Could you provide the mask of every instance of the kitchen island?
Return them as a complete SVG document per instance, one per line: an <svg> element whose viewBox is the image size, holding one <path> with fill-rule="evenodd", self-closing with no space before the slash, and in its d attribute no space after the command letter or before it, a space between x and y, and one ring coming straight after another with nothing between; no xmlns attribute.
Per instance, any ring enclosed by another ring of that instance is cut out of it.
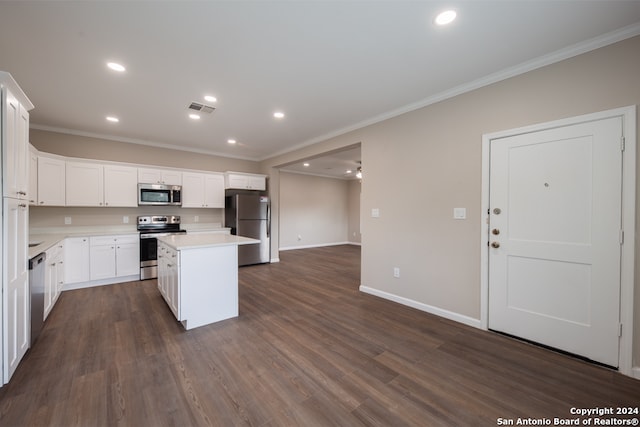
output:
<svg viewBox="0 0 640 427"><path fill-rule="evenodd" d="M193 235L185 234L158 237L158 288L176 318L187 330L226 319L238 316L238 245L253 244L259 243L259 240L227 234L199 234Z"/></svg>

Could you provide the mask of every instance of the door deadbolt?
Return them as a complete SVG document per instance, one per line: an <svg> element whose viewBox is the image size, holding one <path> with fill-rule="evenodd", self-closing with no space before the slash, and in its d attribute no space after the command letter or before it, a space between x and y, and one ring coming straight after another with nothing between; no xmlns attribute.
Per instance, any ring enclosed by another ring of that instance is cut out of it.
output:
<svg viewBox="0 0 640 427"><path fill-rule="evenodd" d="M494 208L493 211L494 214L499 215L501 213L501 209L499 208Z"/></svg>
<svg viewBox="0 0 640 427"><path fill-rule="evenodd" d="M496 228L492 229L492 234L494 235L498 235L500 234L500 230Z"/></svg>
<svg viewBox="0 0 640 427"><path fill-rule="evenodd" d="M500 243L496 241L495 241L491 243L491 247L494 248L498 248L500 247Z"/></svg>

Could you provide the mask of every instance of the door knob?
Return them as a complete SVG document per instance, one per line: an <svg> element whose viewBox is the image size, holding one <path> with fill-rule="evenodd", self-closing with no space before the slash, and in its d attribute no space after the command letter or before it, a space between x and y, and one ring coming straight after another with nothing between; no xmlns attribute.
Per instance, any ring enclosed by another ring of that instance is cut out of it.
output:
<svg viewBox="0 0 640 427"><path fill-rule="evenodd" d="M495 229L495 227L492 231L492 234L497 235L501 234L500 233L500 230L499 229Z"/></svg>
<svg viewBox="0 0 640 427"><path fill-rule="evenodd" d="M495 241L491 243L491 247L494 248L498 248L500 247L500 243L496 241Z"/></svg>
<svg viewBox="0 0 640 427"><path fill-rule="evenodd" d="M499 215L501 213L501 209L499 208L494 208L493 211L494 214Z"/></svg>

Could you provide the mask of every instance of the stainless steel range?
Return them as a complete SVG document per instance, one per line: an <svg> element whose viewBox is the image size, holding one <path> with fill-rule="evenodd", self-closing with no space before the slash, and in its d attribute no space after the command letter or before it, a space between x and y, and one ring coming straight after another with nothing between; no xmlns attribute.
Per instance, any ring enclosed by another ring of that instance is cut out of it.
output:
<svg viewBox="0 0 640 427"><path fill-rule="evenodd" d="M173 234L185 234L186 230L180 229L180 216L160 216L139 216L137 228L140 234L140 280L144 280L157 278L157 237L165 236Z"/></svg>

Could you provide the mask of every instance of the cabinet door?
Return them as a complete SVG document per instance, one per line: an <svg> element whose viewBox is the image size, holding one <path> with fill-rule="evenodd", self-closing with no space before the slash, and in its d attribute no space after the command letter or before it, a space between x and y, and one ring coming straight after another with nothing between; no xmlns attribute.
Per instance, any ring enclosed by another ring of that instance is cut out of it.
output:
<svg viewBox="0 0 640 427"><path fill-rule="evenodd" d="M206 174L205 177L204 206L210 208L225 208L225 196L224 179L223 175L213 174Z"/></svg>
<svg viewBox="0 0 640 427"><path fill-rule="evenodd" d="M247 178L248 182L248 188L254 190L266 190L266 178L262 176L250 176Z"/></svg>
<svg viewBox="0 0 640 427"><path fill-rule="evenodd" d="M159 242L157 250L158 273L157 282L158 288L166 302L167 299L166 292L166 277L167 273L166 268L166 263L165 248L164 244Z"/></svg>
<svg viewBox="0 0 640 427"><path fill-rule="evenodd" d="M205 175L200 173L190 173L184 172L182 178L182 207L189 208L187 207L197 208L204 207L205 179Z"/></svg>
<svg viewBox="0 0 640 427"><path fill-rule="evenodd" d="M246 189L248 185L248 181L246 175L230 174L226 174L226 188L235 189Z"/></svg>
<svg viewBox="0 0 640 427"><path fill-rule="evenodd" d="M38 180L37 182L38 172L38 156L35 151L29 150L29 184L28 199L30 205L37 205L37 201L38 199L37 194Z"/></svg>
<svg viewBox="0 0 640 427"><path fill-rule="evenodd" d="M64 248L64 275L65 283L78 283L90 281L90 254L89 237L75 237L65 239Z"/></svg>
<svg viewBox="0 0 640 427"><path fill-rule="evenodd" d="M58 271L56 261L52 250L48 250L46 253L44 293L44 309L43 318L46 320L53 307L56 292L57 276Z"/></svg>
<svg viewBox="0 0 640 427"><path fill-rule="evenodd" d="M182 173L179 171L177 171L158 169L138 168L138 183L155 183L171 185L182 185Z"/></svg>
<svg viewBox="0 0 640 427"><path fill-rule="evenodd" d="M164 170L166 171L162 171L162 182L163 184L172 185L182 185L182 172L178 171Z"/></svg>
<svg viewBox="0 0 640 427"><path fill-rule="evenodd" d="M178 320L182 320L180 310L180 294L179 271L177 256L177 252L172 250L169 254L167 269L168 278L167 276L168 287L167 291L169 295L169 305L174 315Z"/></svg>
<svg viewBox="0 0 640 427"><path fill-rule="evenodd" d="M65 206L65 162L59 159L43 156L38 156L38 206Z"/></svg>
<svg viewBox="0 0 640 427"><path fill-rule="evenodd" d="M137 207L137 169L133 167L109 165L104 165L104 198L105 206L116 207Z"/></svg>
<svg viewBox="0 0 640 427"><path fill-rule="evenodd" d="M28 137L29 113L20 104L13 94L7 89L5 89L4 98L5 121L4 138L2 146L3 154L3 179L4 195L15 198L27 199L28 190Z"/></svg>
<svg viewBox="0 0 640 427"><path fill-rule="evenodd" d="M79 162L66 162L66 206L103 206L104 200L104 196L103 191L104 187L103 172L103 166L98 164Z"/></svg>
<svg viewBox="0 0 640 427"><path fill-rule="evenodd" d="M161 183L162 179L162 171L157 169L138 168L138 183L152 184Z"/></svg>
<svg viewBox="0 0 640 427"><path fill-rule="evenodd" d="M28 206L26 201L10 198L4 198L4 206L3 225L4 231L3 248L4 252L5 304L6 313L4 315L6 335L4 341L5 345L4 376L5 384L9 380L30 345L30 300L28 276Z"/></svg>
<svg viewBox="0 0 640 427"><path fill-rule="evenodd" d="M116 276L116 262L115 241L111 244L103 245L90 245L90 279L93 280L112 278Z"/></svg>
<svg viewBox="0 0 640 427"><path fill-rule="evenodd" d="M134 243L129 242L123 243L116 241L116 277L135 275L140 275L139 247L138 242Z"/></svg>

